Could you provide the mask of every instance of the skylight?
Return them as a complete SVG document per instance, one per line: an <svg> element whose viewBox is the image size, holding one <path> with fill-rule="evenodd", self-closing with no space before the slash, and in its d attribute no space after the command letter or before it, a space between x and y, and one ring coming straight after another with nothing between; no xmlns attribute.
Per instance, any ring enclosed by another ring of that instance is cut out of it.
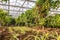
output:
<svg viewBox="0 0 60 40"><path fill-rule="evenodd" d="M8 3L0 1L0 8L1 8L8 11L10 15L17 16L21 14L21 13L26 11L27 10L32 8L35 4L35 0L9 0L11 1L6 2Z"/></svg>

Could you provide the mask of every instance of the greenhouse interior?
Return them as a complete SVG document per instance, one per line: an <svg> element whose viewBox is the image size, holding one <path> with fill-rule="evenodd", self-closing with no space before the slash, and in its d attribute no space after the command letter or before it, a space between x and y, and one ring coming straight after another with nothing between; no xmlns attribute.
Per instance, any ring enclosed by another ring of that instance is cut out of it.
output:
<svg viewBox="0 0 60 40"><path fill-rule="evenodd" d="M4 10L8 11L9 14L14 16L15 17L20 15L20 14L28 9L31 9L35 4L35 0L12 0L14 1L10 0L6 2L4 2L0 1L0 8L4 9ZM32 5L31 6L31 4L32 4Z"/></svg>
<svg viewBox="0 0 60 40"><path fill-rule="evenodd" d="M0 40L60 40L60 0L0 0Z"/></svg>

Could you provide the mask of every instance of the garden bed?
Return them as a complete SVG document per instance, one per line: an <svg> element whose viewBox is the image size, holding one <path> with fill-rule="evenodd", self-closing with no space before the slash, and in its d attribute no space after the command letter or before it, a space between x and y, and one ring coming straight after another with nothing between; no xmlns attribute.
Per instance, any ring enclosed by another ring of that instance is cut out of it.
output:
<svg viewBox="0 0 60 40"><path fill-rule="evenodd" d="M60 29L58 28L47 28L41 29L38 27L34 28L36 27L32 28L26 27L9 27L5 28L1 27L0 30L0 40L59 40L60 38Z"/></svg>

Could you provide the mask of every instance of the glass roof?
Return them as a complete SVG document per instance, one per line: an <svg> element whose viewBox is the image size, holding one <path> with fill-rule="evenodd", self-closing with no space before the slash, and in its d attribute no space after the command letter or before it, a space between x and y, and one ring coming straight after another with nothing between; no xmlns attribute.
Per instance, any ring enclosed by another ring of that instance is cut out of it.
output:
<svg viewBox="0 0 60 40"><path fill-rule="evenodd" d="M9 0L8 2L4 2L0 1L0 8L1 8L8 11L10 15L16 16L20 15L20 14L28 9L31 9L35 4L35 0Z"/></svg>
<svg viewBox="0 0 60 40"><path fill-rule="evenodd" d="M11 14L13 17L17 17L18 16L23 12L24 12L28 9L32 9L30 8L34 7L36 0L10 0L7 2L3 2L0 0L0 8L1 8L8 11L10 16ZM57 10L55 9L51 9L50 12L52 14L56 13L60 13L60 6Z"/></svg>

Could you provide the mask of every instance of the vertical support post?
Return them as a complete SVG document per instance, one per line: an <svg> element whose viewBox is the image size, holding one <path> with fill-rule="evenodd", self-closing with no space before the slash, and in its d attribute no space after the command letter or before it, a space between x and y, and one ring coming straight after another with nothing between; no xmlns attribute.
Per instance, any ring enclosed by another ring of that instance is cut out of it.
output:
<svg viewBox="0 0 60 40"><path fill-rule="evenodd" d="M8 0L8 14L9 12L10 8L9 4L10 6L10 0Z"/></svg>

